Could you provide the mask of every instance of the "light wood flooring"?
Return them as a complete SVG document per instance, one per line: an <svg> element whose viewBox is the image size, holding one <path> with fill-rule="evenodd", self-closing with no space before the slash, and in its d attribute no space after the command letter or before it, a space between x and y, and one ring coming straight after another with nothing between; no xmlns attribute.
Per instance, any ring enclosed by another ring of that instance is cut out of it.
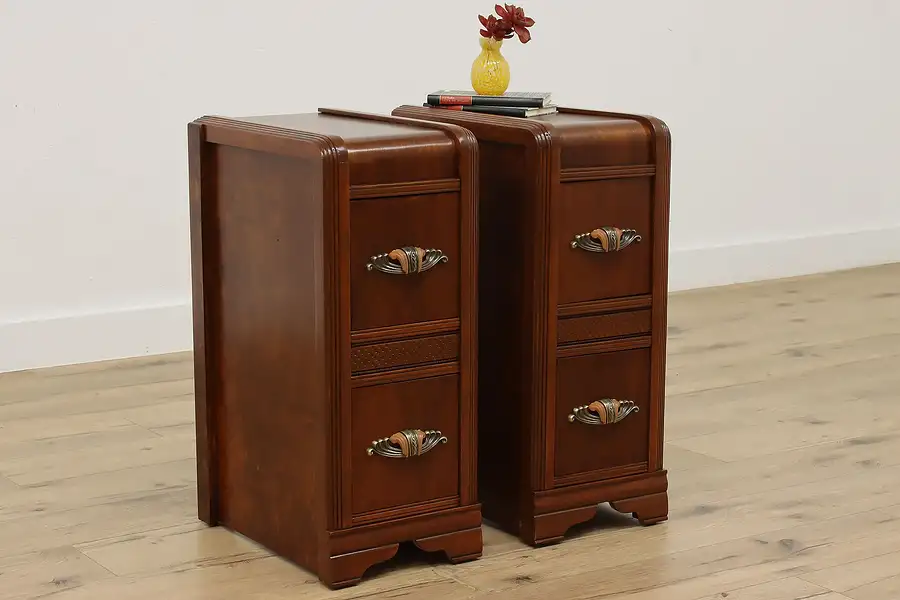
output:
<svg viewBox="0 0 900 600"><path fill-rule="evenodd" d="M191 356L183 354L0 375L0 599L52 598L60 600L183 600L372 598L481 599L778 600L899 600L900 594L900 268L899 264L803 278L673 294L670 305L666 464L670 481L670 521L647 529L608 509L558 545L534 550L489 527L483 559L458 566L410 550L385 568L375 568L359 586L331 593L310 575L222 528L207 528L196 519Z"/></svg>

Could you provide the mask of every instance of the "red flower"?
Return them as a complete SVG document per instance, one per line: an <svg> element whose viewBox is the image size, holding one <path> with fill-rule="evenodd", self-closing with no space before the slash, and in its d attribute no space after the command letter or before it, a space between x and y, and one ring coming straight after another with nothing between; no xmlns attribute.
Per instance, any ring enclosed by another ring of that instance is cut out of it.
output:
<svg viewBox="0 0 900 600"><path fill-rule="evenodd" d="M493 38L499 41L513 36L513 32L511 26L501 19L498 19L493 15L486 17L479 15L479 19L484 27L480 32L481 36L487 38Z"/></svg>
<svg viewBox="0 0 900 600"><path fill-rule="evenodd" d="M500 18L500 22L504 23L509 30L514 31L522 43L527 43L531 38L530 32L527 28L533 26L535 22L532 18L526 16L523 9L512 4L506 4L503 6L496 4L495 9L497 14Z"/></svg>

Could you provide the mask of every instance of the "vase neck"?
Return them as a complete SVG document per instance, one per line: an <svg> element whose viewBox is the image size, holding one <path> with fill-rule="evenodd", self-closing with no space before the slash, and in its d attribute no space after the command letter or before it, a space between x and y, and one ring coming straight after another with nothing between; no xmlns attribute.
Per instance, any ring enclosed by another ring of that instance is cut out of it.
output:
<svg viewBox="0 0 900 600"><path fill-rule="evenodd" d="M493 38L480 37L480 45L483 49L488 51L499 52L501 47L503 43L503 40L497 40Z"/></svg>

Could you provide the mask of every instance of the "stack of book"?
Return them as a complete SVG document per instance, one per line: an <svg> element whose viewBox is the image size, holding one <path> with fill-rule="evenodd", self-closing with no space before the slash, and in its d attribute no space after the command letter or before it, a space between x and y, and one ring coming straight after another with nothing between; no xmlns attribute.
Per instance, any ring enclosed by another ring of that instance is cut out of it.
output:
<svg viewBox="0 0 900 600"><path fill-rule="evenodd" d="M557 112L557 106L551 102L551 94L540 92L507 92L501 95L480 95L473 91L445 90L440 90L427 95L424 106L444 110L457 110L525 118L552 114Z"/></svg>

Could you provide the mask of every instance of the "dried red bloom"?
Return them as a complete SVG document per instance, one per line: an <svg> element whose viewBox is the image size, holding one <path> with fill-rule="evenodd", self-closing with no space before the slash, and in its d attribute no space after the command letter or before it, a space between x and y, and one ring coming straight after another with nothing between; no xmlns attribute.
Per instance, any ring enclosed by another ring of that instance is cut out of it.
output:
<svg viewBox="0 0 900 600"><path fill-rule="evenodd" d="M512 4L504 4L503 6L496 4L495 10L501 21L505 23L508 28L514 32L522 43L527 43L531 38L530 32L527 28L533 26L535 22L533 18L527 17L523 9Z"/></svg>
<svg viewBox="0 0 900 600"><path fill-rule="evenodd" d="M499 41L506 38L510 38L514 35L511 26L506 22L501 19L498 19L493 15L486 17L479 15L479 19L485 29L480 30L481 37L492 38Z"/></svg>

